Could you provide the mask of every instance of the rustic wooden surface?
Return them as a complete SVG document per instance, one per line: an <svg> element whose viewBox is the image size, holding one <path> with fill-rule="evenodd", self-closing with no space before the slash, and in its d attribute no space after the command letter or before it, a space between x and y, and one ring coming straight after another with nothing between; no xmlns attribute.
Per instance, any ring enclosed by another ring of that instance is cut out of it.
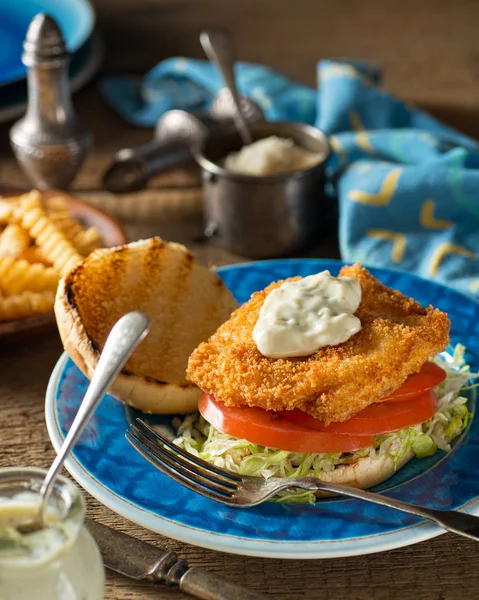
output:
<svg viewBox="0 0 479 600"><path fill-rule="evenodd" d="M479 137L479 39L477 33L479 3L474 0L441 0L415 1L372 0L367 3L349 1L271 0L121 0L97 0L96 5L100 26L107 43L103 73L142 73L161 59L173 55L202 56L196 36L203 26L227 25L235 32L239 54L243 60L265 62L308 84L314 84L316 60L321 57L358 56L379 61L386 68L385 85L406 100L419 103L466 132ZM335 560L293 561L268 560L223 554L191 546L153 534L114 514L91 497L87 497L88 514L97 520L174 551L194 565L202 566L282 600L325 598L331 600L423 600L476 599L479 595L479 545L448 534L418 545L381 554ZM156 234L185 243L204 261L219 264L243 261L243 257L201 243L201 196L197 171L178 171L156 179L146 191L119 198L100 190L100 175L115 150L124 145L148 141L152 132L127 125L106 106L93 83L75 97L78 110L95 131L95 147L73 187L80 195L119 216L132 240ZM56 331L25 342L0 344L0 466L37 465L46 467L54 457L44 424L43 399L51 371L62 349ZM114 574L108 574L106 598L113 600L184 597L175 590L134 582ZM0 128L0 180L11 183L25 183L9 151L6 125ZM337 256L334 225L329 224L324 234L307 254L317 256Z"/></svg>

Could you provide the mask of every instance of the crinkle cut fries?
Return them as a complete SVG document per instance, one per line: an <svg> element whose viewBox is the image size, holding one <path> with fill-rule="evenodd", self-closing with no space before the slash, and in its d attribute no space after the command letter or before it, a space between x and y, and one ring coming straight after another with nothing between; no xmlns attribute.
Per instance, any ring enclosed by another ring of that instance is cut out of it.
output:
<svg viewBox="0 0 479 600"><path fill-rule="evenodd" d="M53 310L55 292L60 278L68 272L94 249L102 245L102 240L96 227L86 227L79 221L70 215L66 201L60 194L43 202L40 192L33 190L31 192L15 197L0 198L0 321L13 320L47 313Z"/></svg>

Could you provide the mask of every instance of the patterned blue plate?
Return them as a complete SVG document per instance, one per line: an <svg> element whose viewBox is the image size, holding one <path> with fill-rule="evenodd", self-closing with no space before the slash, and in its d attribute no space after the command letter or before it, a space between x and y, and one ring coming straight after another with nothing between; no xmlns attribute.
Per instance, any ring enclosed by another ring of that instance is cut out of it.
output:
<svg viewBox="0 0 479 600"><path fill-rule="evenodd" d="M233 509L206 499L184 488L156 470L125 441L125 430L136 414L111 397L106 397L88 425L73 455L67 462L67 469L86 490L110 508L132 521L164 535L197 545L227 552L278 558L321 558L372 553L412 544L441 534L441 529L418 518L357 500L331 499L318 502L314 505L267 503L251 509ZM457 442L449 456L439 451L432 458L412 461L379 489L393 497L435 508L460 508L479 515L479 422L473 419L468 431ZM476 371L479 367L479 303L453 290L402 272L382 269L370 269L380 280L425 304L432 304L449 313L452 324L452 343L462 342L468 349L467 359ZM336 274L342 265L337 261L311 259L267 261L223 268L218 272L240 303L246 301L252 292L263 288L272 281L295 275L305 276L326 269ZM67 357L63 355L51 376L46 399L46 421L52 444L58 449L73 419L87 386L87 380ZM171 422L167 417L155 417L154 421ZM474 410L474 398L470 398L470 409Z"/></svg>

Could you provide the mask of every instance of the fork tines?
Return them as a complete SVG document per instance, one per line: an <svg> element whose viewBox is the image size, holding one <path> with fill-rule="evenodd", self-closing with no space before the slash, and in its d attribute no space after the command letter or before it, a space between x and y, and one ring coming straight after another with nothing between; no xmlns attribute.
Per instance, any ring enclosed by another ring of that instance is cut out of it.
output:
<svg viewBox="0 0 479 600"><path fill-rule="evenodd" d="M139 417L126 433L126 438L141 455L162 472L191 490L202 494L214 500L224 501L232 498L242 481L241 477L223 470L189 453L158 433Z"/></svg>

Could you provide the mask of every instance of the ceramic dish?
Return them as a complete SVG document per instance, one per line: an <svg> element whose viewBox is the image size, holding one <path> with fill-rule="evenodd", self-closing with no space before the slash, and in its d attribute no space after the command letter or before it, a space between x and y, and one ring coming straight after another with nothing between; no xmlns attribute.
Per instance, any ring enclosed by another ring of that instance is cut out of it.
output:
<svg viewBox="0 0 479 600"><path fill-rule="evenodd" d="M87 226L96 226L106 246L113 246L120 245L126 242L126 235L120 224L105 212L76 197L61 192L62 196L68 203L69 211L73 217L78 219ZM10 321L0 322L0 342L6 338L10 339L13 335L17 339L55 327L55 321L53 313ZM8 196L21 194L28 190L0 184L0 196ZM42 194L48 199L58 193L54 191L47 191Z"/></svg>
<svg viewBox="0 0 479 600"><path fill-rule="evenodd" d="M28 27L33 17L40 12L46 12L56 19L60 27L69 52L76 52L86 41L92 33L95 17L92 5L86 0L0 0L0 85L11 83L26 76L26 70L21 61L22 47Z"/></svg>
<svg viewBox="0 0 479 600"><path fill-rule="evenodd" d="M91 494L114 511L149 529L170 537L220 551L275 558L323 558L364 554L392 549L422 541L443 533L441 529L418 518L382 507L351 499L331 499L319 501L314 505L266 503L251 509L229 508L191 492L159 472L137 453L124 438L128 425L139 413L127 408L111 397L106 397L88 425L78 445L65 465L73 477ZM412 460L394 476L376 489L403 500L436 508L455 508L467 506L468 511L479 515L479 422L473 418L469 430L457 440L450 455L439 451L432 457ZM479 303L453 290L398 271L371 268L372 273L387 285L397 289L426 305L431 303L448 312L452 322L452 343L461 342L468 347L467 359L477 371L479 364ZM341 266L339 261L309 260L277 260L222 268L218 272L241 304L252 292L263 288L272 281L295 275L305 276L326 269L336 275ZM46 424L54 447L58 450L75 415L88 382L65 354L58 363L51 377L46 396ZM170 417L149 417L154 422L171 423ZM475 400L471 395L469 405L473 412Z"/></svg>
<svg viewBox="0 0 479 600"><path fill-rule="evenodd" d="M85 85L93 76L100 66L103 56L103 43L101 39L98 35L93 35L72 57L69 70L71 91L75 92ZM14 83L1 87L0 102L0 123L9 121L20 116L25 112L27 100L27 88L25 79Z"/></svg>

